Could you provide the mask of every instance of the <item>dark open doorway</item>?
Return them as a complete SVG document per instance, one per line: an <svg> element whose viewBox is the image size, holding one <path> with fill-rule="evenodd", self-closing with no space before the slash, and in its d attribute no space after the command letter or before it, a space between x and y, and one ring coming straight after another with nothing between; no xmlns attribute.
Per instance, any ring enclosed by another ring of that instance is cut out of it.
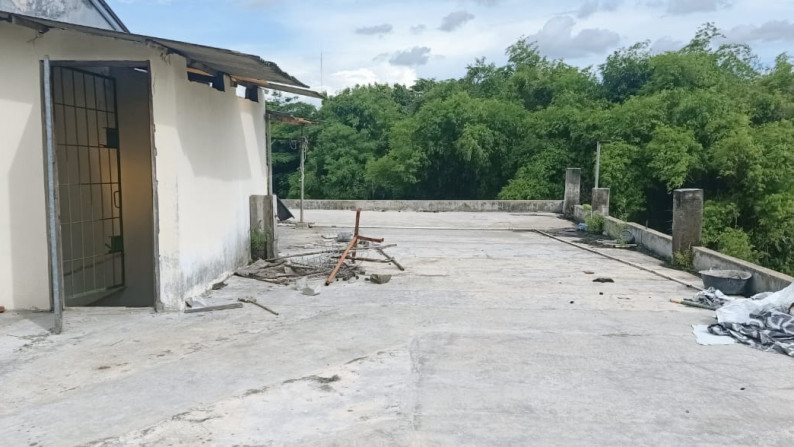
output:
<svg viewBox="0 0 794 447"><path fill-rule="evenodd" d="M150 79L148 64L111 64L66 62L53 64L51 77L55 160L58 177L57 186L62 273L65 306L108 306L151 307L156 303L156 278L155 209L154 205Z"/></svg>

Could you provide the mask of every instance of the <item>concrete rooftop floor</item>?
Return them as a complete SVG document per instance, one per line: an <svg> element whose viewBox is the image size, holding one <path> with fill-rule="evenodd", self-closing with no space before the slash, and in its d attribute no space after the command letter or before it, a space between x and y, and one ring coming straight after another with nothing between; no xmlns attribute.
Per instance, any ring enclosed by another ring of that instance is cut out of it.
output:
<svg viewBox="0 0 794 447"><path fill-rule="evenodd" d="M197 314L154 313L150 310L91 308L67 310L64 334L48 335L51 314L10 311L0 316L0 444L12 446L133 445L420 445L612 445L791 445L794 438L794 359L739 346L698 346L690 325L714 321L712 312L671 304L668 299L692 296L694 291L678 283L524 229L562 230L573 225L552 215L489 213L454 213L364 212L361 232L399 245L389 251L408 268L403 273L388 265L364 264L369 272L394 273L391 283L379 286L361 280L324 287L320 295L309 297L289 288L241 278L229 278L227 287L210 293L205 300L219 304L250 295L282 314L277 317L255 307ZM326 226L305 230L280 227L282 252L297 252L326 234L350 229L353 212L307 211L307 220ZM606 253L697 285L698 278L663 267L659 261L632 250L598 249ZM611 277L615 283L595 284L594 277Z"/></svg>

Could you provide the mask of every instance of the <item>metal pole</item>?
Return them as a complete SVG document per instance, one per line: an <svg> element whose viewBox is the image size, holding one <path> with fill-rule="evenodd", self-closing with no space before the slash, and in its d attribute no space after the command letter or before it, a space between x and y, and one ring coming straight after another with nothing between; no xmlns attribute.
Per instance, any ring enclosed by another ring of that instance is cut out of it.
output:
<svg viewBox="0 0 794 447"><path fill-rule="evenodd" d="M53 308L55 320L52 332L59 335L62 330L63 308L63 286L61 273L58 219L56 203L56 169L53 142L53 121L51 75L51 69L49 57L45 55L43 63L44 93L45 121L45 151L46 163L48 220L51 278L53 301Z"/></svg>
<svg viewBox="0 0 794 447"><path fill-rule="evenodd" d="M301 181L301 187L300 210L300 223L304 223L304 196L305 174L305 153L307 141L304 137L301 143L300 148L300 159Z"/></svg>
<svg viewBox="0 0 794 447"><path fill-rule="evenodd" d="M595 188L598 188L599 186L600 164L601 148L600 140L597 144L596 164L595 175Z"/></svg>
<svg viewBox="0 0 794 447"><path fill-rule="evenodd" d="M273 181L272 158L272 123L270 118L266 113L265 117L266 137L267 178L267 195L273 195Z"/></svg>

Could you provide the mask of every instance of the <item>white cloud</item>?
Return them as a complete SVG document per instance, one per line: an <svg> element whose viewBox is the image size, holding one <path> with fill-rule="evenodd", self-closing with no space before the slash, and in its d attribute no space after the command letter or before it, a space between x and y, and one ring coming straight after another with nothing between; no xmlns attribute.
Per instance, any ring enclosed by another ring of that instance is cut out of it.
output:
<svg viewBox="0 0 794 447"><path fill-rule="evenodd" d="M362 85L378 83L397 83L411 85L419 78L413 69L406 67L397 67L386 64L381 64L368 68L362 68L351 70L341 70L331 74L331 92L337 92L347 87L355 85Z"/></svg>
<svg viewBox="0 0 794 447"><path fill-rule="evenodd" d="M389 61L392 65L405 66L413 66L426 64L429 58L431 50L429 47L414 47L409 50L399 51L393 54Z"/></svg>
<svg viewBox="0 0 794 447"><path fill-rule="evenodd" d="M679 40L675 40L668 36L665 36L654 41L651 45L649 50L653 54L658 54L667 52L672 51L676 51L680 49L685 46L685 43Z"/></svg>
<svg viewBox="0 0 794 447"><path fill-rule="evenodd" d="M360 27L355 29L355 34L368 35L381 35L391 33L393 30L393 26L390 24L381 24L372 26Z"/></svg>
<svg viewBox="0 0 794 447"><path fill-rule="evenodd" d="M724 33L729 41L742 43L763 42L772 42L776 41L787 42L794 42L794 24L786 20L775 20L764 23L759 26L746 25L735 27Z"/></svg>
<svg viewBox="0 0 794 447"><path fill-rule="evenodd" d="M615 32L603 29L593 28L583 29L574 34L575 20L568 16L558 16L548 21L539 32L527 36L527 41L535 41L542 53L553 58L576 58L594 54L602 54L618 45L621 37Z"/></svg>
<svg viewBox="0 0 794 447"><path fill-rule="evenodd" d="M648 5L650 0L623 0L621 4L608 0L558 0L554 2L451 0L382 0L367 2L356 0L307 0L311 4L276 0L225 0L240 11L244 2L270 6L248 14L261 14L264 21L277 21L277 31L228 33L215 40L201 40L172 33L174 28L160 32L148 30L150 34L159 35L258 54L315 88L333 93L357 83L411 83L419 77L446 78L463 76L467 64L482 56L497 64L505 63L504 49L530 33L530 39L538 41L543 52L552 57L564 57L567 62L578 66L597 65L603 62L606 54L618 46L649 40L655 53L678 49L691 39L697 29L707 20L715 22L730 37L759 43L754 48L764 63L771 63L776 55L789 49L791 40L786 40L787 21L794 22L794 1L733 0L731 8L723 8L704 14L695 13L676 15L666 12L671 0L658 0L655 6ZM432 49L424 65L393 65L390 61L396 54L424 47ZM477 17L452 33L438 29L443 20L454 9ZM392 25L391 32L366 38L353 31L382 24ZM595 12L575 20L586 3L597 3ZM150 14L156 0L137 0L143 12ZM322 76L320 69L320 52L324 55ZM198 36L207 32L197 23ZM562 10L571 17L559 17ZM127 23L135 31L135 23Z"/></svg>
<svg viewBox="0 0 794 447"><path fill-rule="evenodd" d="M466 11L455 11L444 17L440 26L439 29L443 31L450 32L462 26L466 23L473 19L474 19L474 15Z"/></svg>
<svg viewBox="0 0 794 447"><path fill-rule="evenodd" d="M359 68L361 69L349 70L342 70L332 74L332 78L335 78L341 80L343 85L365 85L379 82L379 77L373 70L366 68Z"/></svg>
<svg viewBox="0 0 794 447"><path fill-rule="evenodd" d="M586 0L579 8L576 14L579 19L587 18L595 14L600 11L611 12L615 11L623 2L623 0Z"/></svg>

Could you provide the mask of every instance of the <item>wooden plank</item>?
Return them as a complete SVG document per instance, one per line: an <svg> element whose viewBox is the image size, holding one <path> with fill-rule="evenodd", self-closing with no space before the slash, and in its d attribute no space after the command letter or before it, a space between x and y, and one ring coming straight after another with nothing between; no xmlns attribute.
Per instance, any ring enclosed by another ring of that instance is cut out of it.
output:
<svg viewBox="0 0 794 447"><path fill-rule="evenodd" d="M381 243L385 240L382 238L374 238L362 236L358 236L358 239L362 241L365 241L377 243Z"/></svg>

